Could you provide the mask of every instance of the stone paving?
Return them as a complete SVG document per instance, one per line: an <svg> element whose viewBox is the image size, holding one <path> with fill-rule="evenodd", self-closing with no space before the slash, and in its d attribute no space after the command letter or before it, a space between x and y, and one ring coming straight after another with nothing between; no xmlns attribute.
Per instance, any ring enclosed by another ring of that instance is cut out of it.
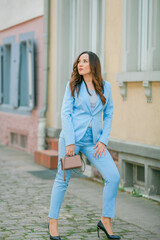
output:
<svg viewBox="0 0 160 240"><path fill-rule="evenodd" d="M56 171L54 170L46 170L45 168L34 163L33 156L22 151L17 150L4 146L0 146L0 240L21 240L25 239L36 240L49 239L48 230L48 213L51 189L52 189L53 181ZM100 218L101 214L101 205L97 203L97 207L94 196L89 196L90 192L86 183L90 181L86 178L81 178L73 175L65 196L60 213L59 220L59 231L63 240L75 239L76 240L94 240L98 239L96 229L96 225ZM147 240L152 239L160 239L157 235L138 226L134 225L115 217L112 221L112 225L115 233L120 235L122 239L126 239L130 240L135 239L139 240L143 239ZM83 188L86 188L86 200L83 199L77 196L76 186ZM100 239L106 239L106 236L100 231ZM99 194L98 185L97 183L97 193L94 194ZM91 199L93 199L93 204L91 203Z"/></svg>

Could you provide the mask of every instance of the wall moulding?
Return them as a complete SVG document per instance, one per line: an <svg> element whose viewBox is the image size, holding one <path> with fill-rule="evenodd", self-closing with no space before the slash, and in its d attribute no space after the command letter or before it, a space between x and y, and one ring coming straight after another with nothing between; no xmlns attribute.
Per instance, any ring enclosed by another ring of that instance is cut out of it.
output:
<svg viewBox="0 0 160 240"><path fill-rule="evenodd" d="M148 71L144 72L125 72L117 73L116 79L120 88L120 90L122 97L124 101L127 99L127 83L130 82L142 82L145 91L145 95L148 103L151 103L152 101L152 82L160 82L160 71L151 71L147 72Z"/></svg>

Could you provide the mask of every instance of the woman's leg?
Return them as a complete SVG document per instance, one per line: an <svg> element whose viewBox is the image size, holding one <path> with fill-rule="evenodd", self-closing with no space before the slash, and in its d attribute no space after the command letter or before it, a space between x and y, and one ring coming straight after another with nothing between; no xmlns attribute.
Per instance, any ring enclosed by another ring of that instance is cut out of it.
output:
<svg viewBox="0 0 160 240"><path fill-rule="evenodd" d="M93 150L94 145L86 147L80 150L97 169L101 174L105 181L103 193L103 216L106 217L110 217L110 218L115 216L115 204L120 177L118 170L108 150L106 148L106 154L104 157L104 151L100 158L96 158L96 156L94 156L95 150L94 148Z"/></svg>
<svg viewBox="0 0 160 240"><path fill-rule="evenodd" d="M96 156L94 156L96 149L93 149L95 145L91 145L93 146L84 147L80 150L88 159L93 165L101 174L105 181L104 185L103 196L103 202L102 221L109 232L109 234L113 234L111 226L110 222L111 218L115 216L115 204L120 177L118 170L110 154L106 148L106 154L104 157L104 151L100 158L96 158ZM110 225L106 226L106 223L110 224Z"/></svg>
<svg viewBox="0 0 160 240"><path fill-rule="evenodd" d="M56 231L58 235L58 224L57 220L59 215L59 213L64 197L72 172L72 170L65 170L65 175L66 181L64 181L64 177L62 167L61 169L61 165L60 158L65 156L66 154L66 150L65 139L60 137L59 140L59 148L58 165L58 169L52 190L51 197L49 214L50 222L50 234L55 236L54 233ZM79 147L77 146L75 146L75 153L78 153L79 151ZM57 231L56 230L57 228Z"/></svg>

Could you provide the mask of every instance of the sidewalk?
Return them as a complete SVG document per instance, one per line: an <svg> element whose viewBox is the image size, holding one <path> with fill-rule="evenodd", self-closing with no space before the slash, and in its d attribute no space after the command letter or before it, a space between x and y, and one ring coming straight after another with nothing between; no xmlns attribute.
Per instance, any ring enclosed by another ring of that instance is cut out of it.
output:
<svg viewBox="0 0 160 240"><path fill-rule="evenodd" d="M24 152L0 145L0 240L24 240L22 239L36 240L49 239L48 230L48 214L50 199L50 195L56 170L49 170L34 163L33 156ZM63 240L73 239L76 240L98 240L96 229L96 225L101 215L103 186L96 182L92 181L87 178L81 178L74 173L72 177L63 202L59 218L59 231ZM135 240L147 239L145 240L153 239L160 240L160 205L156 202L142 198L136 198L127 193L119 192L116 203L116 216L112 221L114 233L120 235L122 239ZM100 231L100 239L107 239L104 234Z"/></svg>

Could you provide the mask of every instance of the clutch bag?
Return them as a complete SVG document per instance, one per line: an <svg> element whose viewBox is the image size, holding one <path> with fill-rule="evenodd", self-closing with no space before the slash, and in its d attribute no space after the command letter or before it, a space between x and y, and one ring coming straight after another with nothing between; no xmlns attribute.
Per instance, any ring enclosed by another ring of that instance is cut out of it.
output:
<svg viewBox="0 0 160 240"><path fill-rule="evenodd" d="M59 160L61 160L61 167L63 171L64 179L64 181L66 181L65 176L65 172L64 170L72 169L77 168L81 168L82 166L82 160L80 155L78 153L77 155L69 156L65 156Z"/></svg>

